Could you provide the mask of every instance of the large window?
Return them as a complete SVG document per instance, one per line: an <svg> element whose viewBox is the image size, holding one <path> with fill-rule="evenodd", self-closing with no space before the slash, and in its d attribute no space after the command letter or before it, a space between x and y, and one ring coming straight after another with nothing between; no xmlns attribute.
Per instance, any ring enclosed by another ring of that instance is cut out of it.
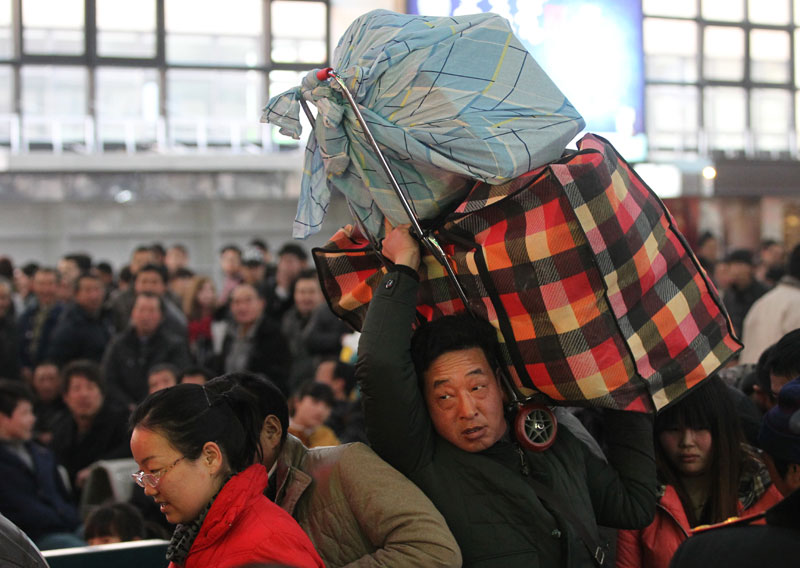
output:
<svg viewBox="0 0 800 568"><path fill-rule="evenodd" d="M236 151L272 143L271 128L260 124L259 119L268 94L297 85L304 72L328 64L329 0L135 0L0 0L0 145L19 150L139 151L172 147L209 149L214 147Z"/></svg>
<svg viewBox="0 0 800 568"><path fill-rule="evenodd" d="M677 154L711 155L715 152L761 158L797 158L798 110L800 106L800 0L643 0L648 130L651 158L673 157Z"/></svg>

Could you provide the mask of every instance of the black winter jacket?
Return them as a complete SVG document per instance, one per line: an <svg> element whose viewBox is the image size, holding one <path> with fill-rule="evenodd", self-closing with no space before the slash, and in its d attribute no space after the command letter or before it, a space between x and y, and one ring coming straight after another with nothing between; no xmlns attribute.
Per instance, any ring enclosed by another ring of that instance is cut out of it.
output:
<svg viewBox="0 0 800 568"><path fill-rule="evenodd" d="M387 273L373 298L362 331L358 352L357 375L362 390L368 437L376 453L415 482L428 496L444 516L462 550L465 567L552 567L595 566L573 525L563 515L543 501L529 481L533 479L546 486L562 510L569 510L592 534L594 541L599 541L597 524L619 528L648 526L654 516L657 483L650 416L613 411L608 414L609 463L603 462L565 428L560 429L555 444L542 453L524 452L530 475L522 474L520 448L512 439L502 439L485 451L471 454L452 445L436 434L419 388L410 353L410 337L415 311L418 283L409 268Z"/></svg>

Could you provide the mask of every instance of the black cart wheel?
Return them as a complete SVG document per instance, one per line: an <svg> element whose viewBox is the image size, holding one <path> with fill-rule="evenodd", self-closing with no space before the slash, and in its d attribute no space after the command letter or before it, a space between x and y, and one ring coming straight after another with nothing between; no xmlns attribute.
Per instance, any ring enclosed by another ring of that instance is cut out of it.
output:
<svg viewBox="0 0 800 568"><path fill-rule="evenodd" d="M515 432L518 442L531 451L538 452L546 450L554 443L557 432L557 420L553 412L547 407L541 404L531 404L523 404L519 409L515 421Z"/></svg>

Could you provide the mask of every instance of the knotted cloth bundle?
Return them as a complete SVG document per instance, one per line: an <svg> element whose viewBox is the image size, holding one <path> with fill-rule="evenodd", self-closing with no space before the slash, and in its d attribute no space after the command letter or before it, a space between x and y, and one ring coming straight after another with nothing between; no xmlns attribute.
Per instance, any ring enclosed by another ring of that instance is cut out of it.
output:
<svg viewBox="0 0 800 568"><path fill-rule="evenodd" d="M400 185L410 199L419 220L432 220L462 200L475 180L499 185L556 159L584 125L584 120L521 44L505 19L493 14L439 18L399 14L378 9L355 20L341 38L331 64L348 87ZM409 220L337 83L317 80L315 69L304 78L301 85L269 100L261 120L280 126L280 132L299 140L301 129L299 118L301 98L317 106L317 119L308 142L299 203L293 233L299 239L319 231L334 188L344 194L371 234L381 236L384 217L395 225Z"/></svg>

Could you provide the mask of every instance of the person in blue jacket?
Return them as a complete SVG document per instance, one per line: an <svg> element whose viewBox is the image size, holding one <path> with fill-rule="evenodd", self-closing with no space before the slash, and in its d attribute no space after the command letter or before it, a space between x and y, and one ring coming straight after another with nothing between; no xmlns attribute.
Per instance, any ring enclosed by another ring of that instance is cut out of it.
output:
<svg viewBox="0 0 800 568"><path fill-rule="evenodd" d="M52 452L32 441L35 418L32 410L34 397L23 383L0 379L0 481L0 512L26 533L42 549L84 545L83 541L75 535L81 523L76 509L69 500L68 493L57 470L56 460Z"/></svg>

